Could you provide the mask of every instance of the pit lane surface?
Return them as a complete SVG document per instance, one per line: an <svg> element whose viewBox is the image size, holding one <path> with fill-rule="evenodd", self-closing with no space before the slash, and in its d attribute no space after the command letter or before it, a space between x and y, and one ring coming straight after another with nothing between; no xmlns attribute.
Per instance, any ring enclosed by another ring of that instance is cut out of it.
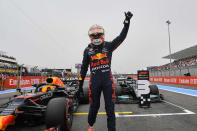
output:
<svg viewBox="0 0 197 131"><path fill-rule="evenodd" d="M149 109L139 108L137 104L116 104L115 108L117 112L122 112L123 114L116 115L116 123L117 131L196 131L197 127L197 97L161 90L159 91L165 96L165 101L161 103L153 103ZM87 119L87 115L75 115L73 122L72 131L87 131L87 125L88 127ZM35 126L30 126L25 125L12 127L7 130L9 131L44 131L44 124ZM107 120L106 115L100 114L102 115L98 115L97 120L95 126L95 131L107 131ZM77 112L80 113L88 113L89 105L80 105ZM101 100L101 106L99 112L105 112L103 97ZM133 112L129 113L124 114L126 112ZM4 96L5 99L8 96ZM2 98L0 102L2 103Z"/></svg>

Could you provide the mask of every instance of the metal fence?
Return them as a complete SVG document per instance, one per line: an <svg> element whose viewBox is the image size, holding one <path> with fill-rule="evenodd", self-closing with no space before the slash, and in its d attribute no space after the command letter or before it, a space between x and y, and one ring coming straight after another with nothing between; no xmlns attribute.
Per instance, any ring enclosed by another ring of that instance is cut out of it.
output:
<svg viewBox="0 0 197 131"><path fill-rule="evenodd" d="M166 70L154 71L150 71L150 77L154 77L169 76L185 76L185 74L190 73L191 76L197 76L197 65L192 65L194 66L190 66L178 68L174 68L170 70Z"/></svg>

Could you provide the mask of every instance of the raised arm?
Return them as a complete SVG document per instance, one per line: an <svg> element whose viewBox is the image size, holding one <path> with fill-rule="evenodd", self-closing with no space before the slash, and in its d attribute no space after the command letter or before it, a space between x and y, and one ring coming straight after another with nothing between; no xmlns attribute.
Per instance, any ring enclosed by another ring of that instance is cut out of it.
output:
<svg viewBox="0 0 197 131"><path fill-rule="evenodd" d="M130 21L130 20L133 15L132 13L128 11L129 12L125 13L124 27L123 28L119 36L114 39L111 43L111 48L113 52L125 39L127 35L129 29Z"/></svg>

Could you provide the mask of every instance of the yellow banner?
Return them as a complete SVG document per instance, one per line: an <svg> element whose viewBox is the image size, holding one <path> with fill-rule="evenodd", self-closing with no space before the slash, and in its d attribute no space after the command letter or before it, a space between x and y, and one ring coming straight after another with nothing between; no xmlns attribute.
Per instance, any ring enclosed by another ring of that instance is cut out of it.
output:
<svg viewBox="0 0 197 131"><path fill-rule="evenodd" d="M5 72L14 73L18 73L18 70L6 69L0 69L0 72Z"/></svg>

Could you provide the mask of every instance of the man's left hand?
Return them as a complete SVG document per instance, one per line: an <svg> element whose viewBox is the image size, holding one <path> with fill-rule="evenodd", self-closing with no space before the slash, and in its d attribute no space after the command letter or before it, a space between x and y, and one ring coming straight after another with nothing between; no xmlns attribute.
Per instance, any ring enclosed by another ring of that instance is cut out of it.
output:
<svg viewBox="0 0 197 131"><path fill-rule="evenodd" d="M130 20L132 18L133 14L129 11L126 13L125 11L125 20Z"/></svg>

